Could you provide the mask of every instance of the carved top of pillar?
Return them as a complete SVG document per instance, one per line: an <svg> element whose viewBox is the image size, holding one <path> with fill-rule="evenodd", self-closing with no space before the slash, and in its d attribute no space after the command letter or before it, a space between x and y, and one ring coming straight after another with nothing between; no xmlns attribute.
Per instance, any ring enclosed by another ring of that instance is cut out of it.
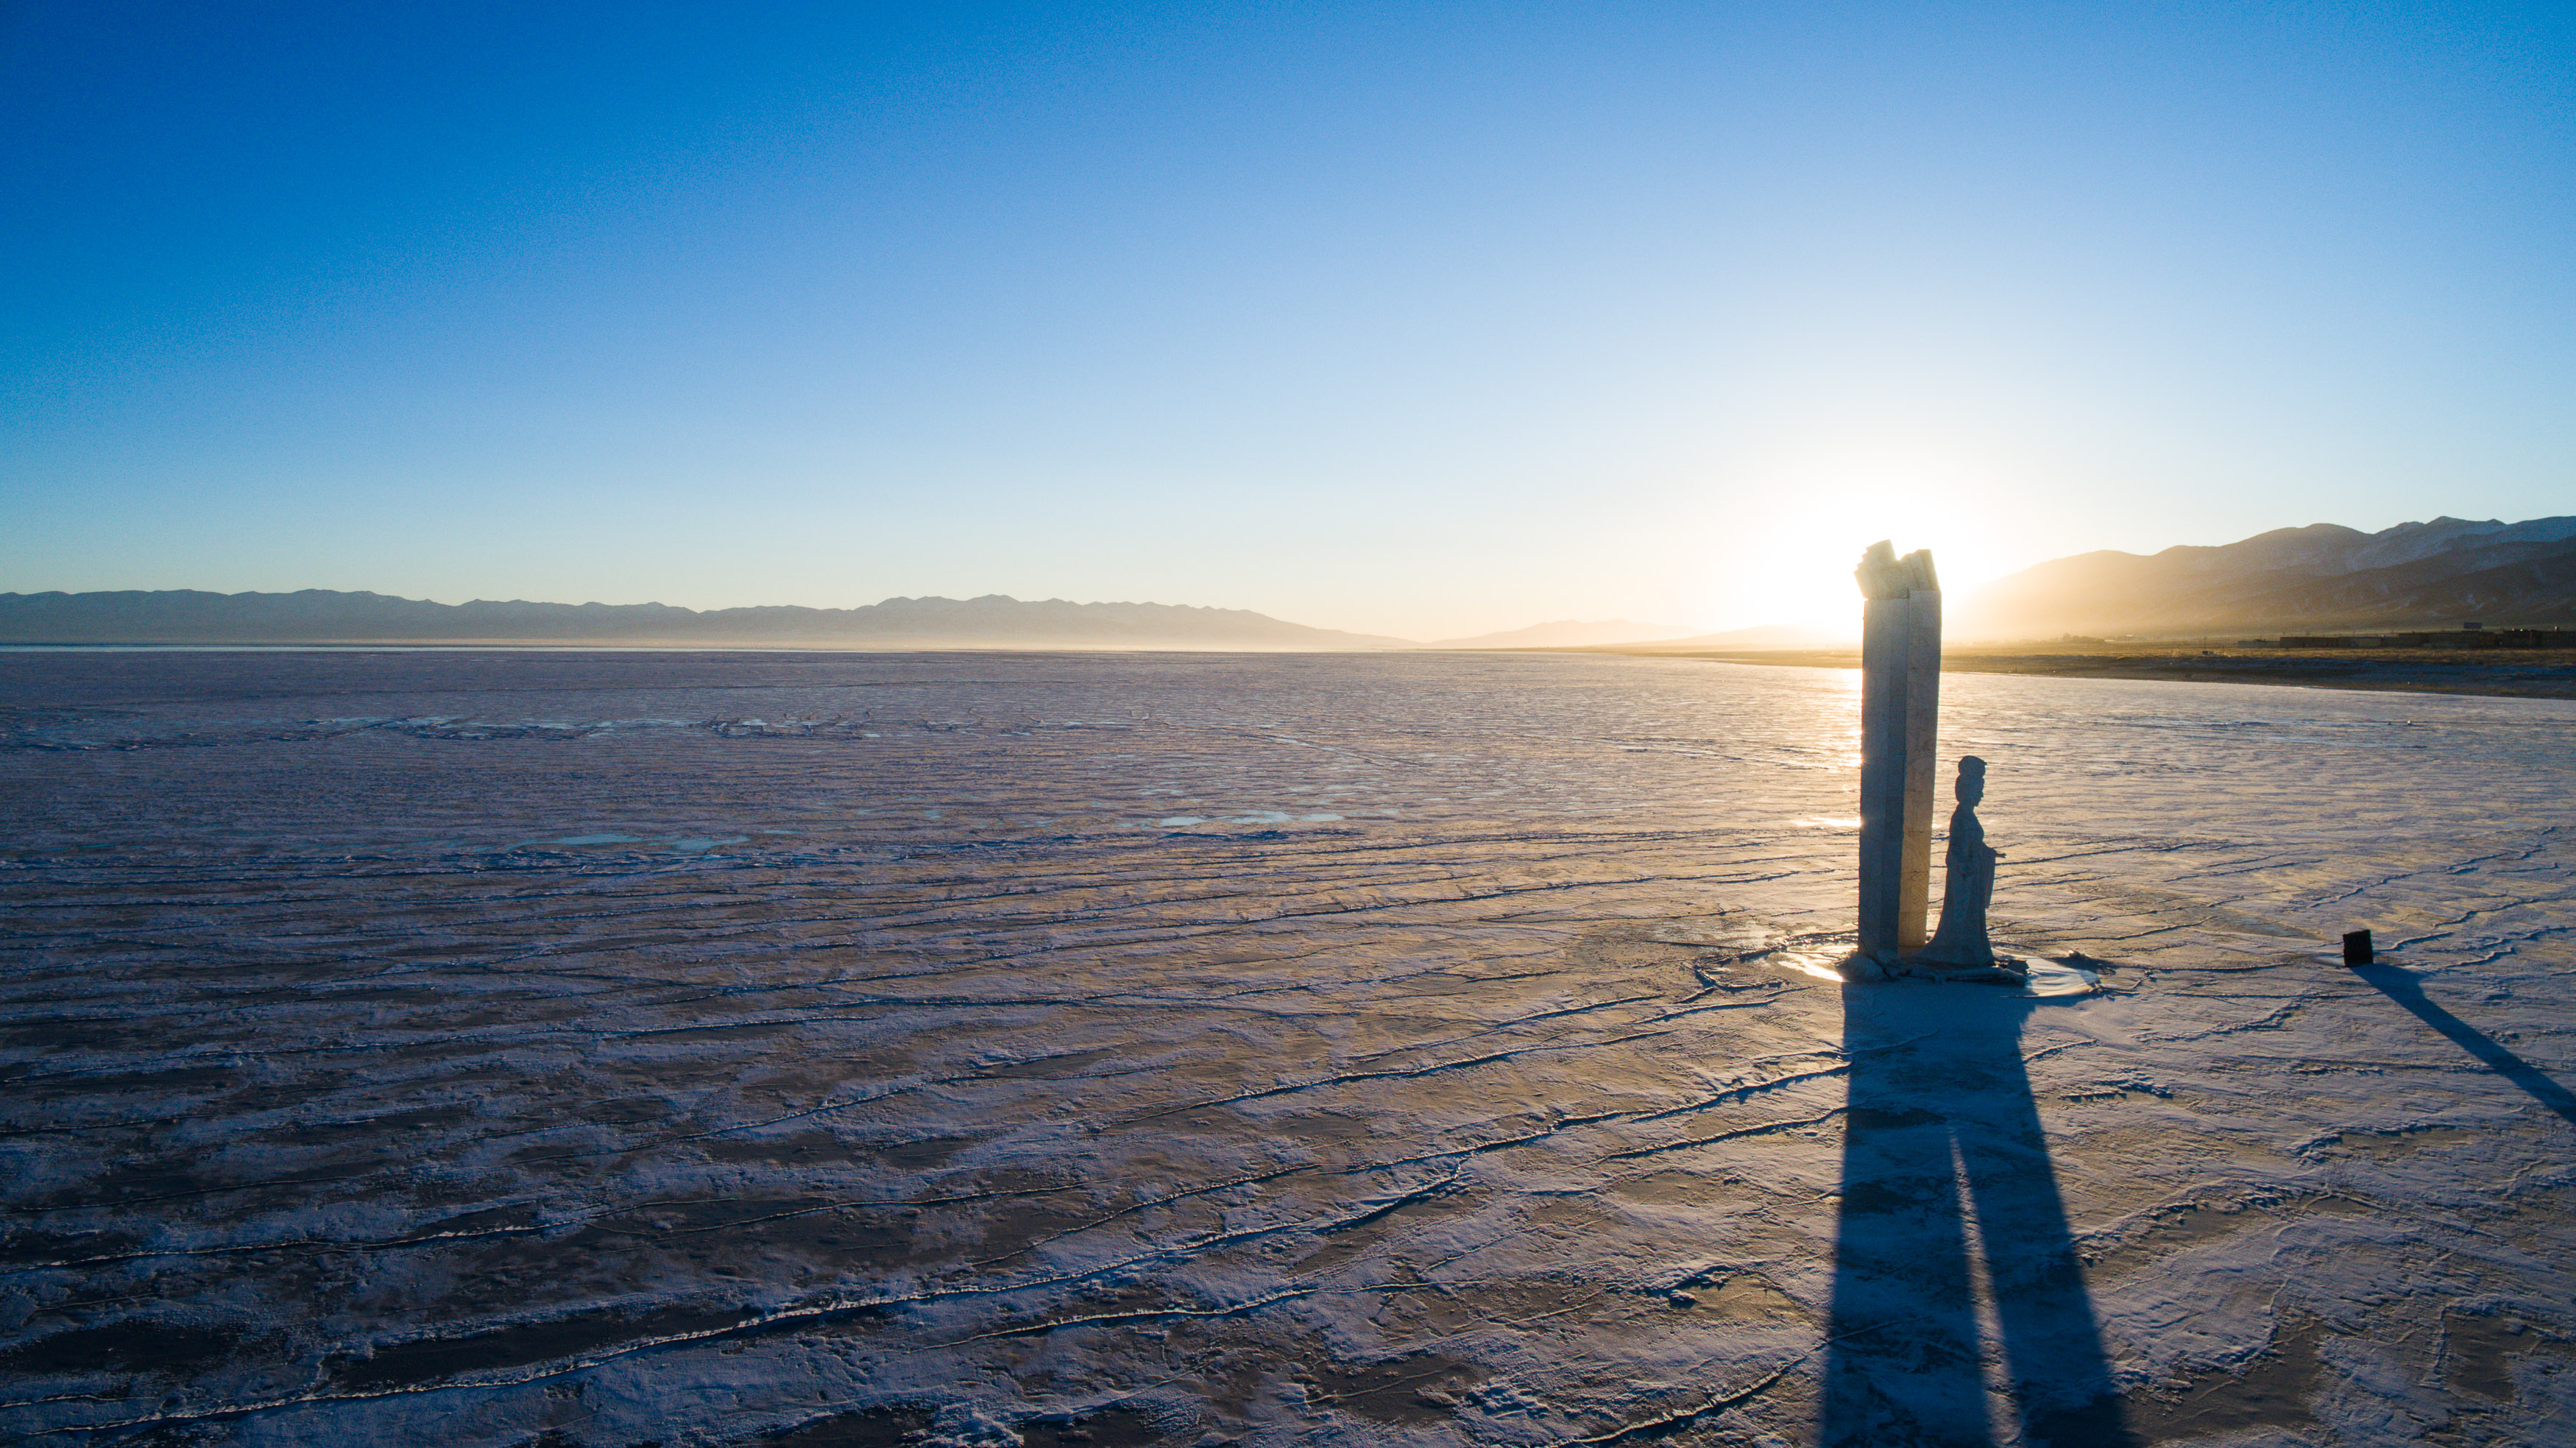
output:
<svg viewBox="0 0 2576 1448"><path fill-rule="evenodd" d="M1915 592L1938 592L1939 585L1930 549L1921 549L1900 559L1896 555L1891 541L1881 540L1866 549L1855 575L1864 597L1873 600L1905 599Z"/></svg>

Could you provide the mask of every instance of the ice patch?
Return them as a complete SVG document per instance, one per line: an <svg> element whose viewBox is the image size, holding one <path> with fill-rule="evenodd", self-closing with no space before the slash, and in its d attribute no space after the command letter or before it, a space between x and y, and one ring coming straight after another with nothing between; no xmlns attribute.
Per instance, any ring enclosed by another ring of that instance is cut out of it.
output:
<svg viewBox="0 0 2576 1448"><path fill-rule="evenodd" d="M2037 957L2029 957L2026 964L2028 983L2017 993L2032 996L2073 996L2086 994L2098 987L2099 975L2094 972Z"/></svg>
<svg viewBox="0 0 2576 1448"><path fill-rule="evenodd" d="M1846 979L1838 967L1852 952L1847 948L1838 948L1827 952L1787 952L1768 957L1767 962L1780 968L1815 979L1842 984Z"/></svg>

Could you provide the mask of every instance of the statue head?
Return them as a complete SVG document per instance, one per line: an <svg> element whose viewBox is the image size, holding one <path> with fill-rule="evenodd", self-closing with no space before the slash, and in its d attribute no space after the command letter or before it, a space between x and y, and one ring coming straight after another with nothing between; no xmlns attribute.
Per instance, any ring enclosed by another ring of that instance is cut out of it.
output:
<svg viewBox="0 0 2576 1448"><path fill-rule="evenodd" d="M1891 540L1882 540L1873 544L1865 551L1855 575L1863 597L1872 600L1894 600L1906 598L1912 585L1912 572L1895 554Z"/></svg>
<svg viewBox="0 0 2576 1448"><path fill-rule="evenodd" d="M1960 804L1972 807L1982 803L1987 765L1984 760L1975 756L1962 756L1958 762L1958 772L1955 784L1955 797Z"/></svg>
<svg viewBox="0 0 2576 1448"><path fill-rule="evenodd" d="M1939 585L1930 550L1922 549L1899 559L1890 540L1880 540L1865 551L1855 575L1864 599L1873 600L1902 600L1917 592L1938 592Z"/></svg>

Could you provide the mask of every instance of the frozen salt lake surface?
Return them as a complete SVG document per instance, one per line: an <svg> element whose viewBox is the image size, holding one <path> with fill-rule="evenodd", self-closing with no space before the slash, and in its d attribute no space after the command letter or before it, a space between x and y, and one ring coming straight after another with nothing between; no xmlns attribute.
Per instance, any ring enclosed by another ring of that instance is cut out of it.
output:
<svg viewBox="0 0 2576 1448"><path fill-rule="evenodd" d="M864 1444L1531 1443L2562 1443L2576 1414L2574 1082L2576 704L1968 674L1946 681L1944 751L1988 757L2001 939L2102 987L2049 997L1929 983L1845 988L1819 977L1850 918L1855 674L1584 657L529 654L18 653L0 656L4 1055L0 1053L0 1436L43 1443ZM2388 963L2347 972L2331 940L2370 926Z"/></svg>

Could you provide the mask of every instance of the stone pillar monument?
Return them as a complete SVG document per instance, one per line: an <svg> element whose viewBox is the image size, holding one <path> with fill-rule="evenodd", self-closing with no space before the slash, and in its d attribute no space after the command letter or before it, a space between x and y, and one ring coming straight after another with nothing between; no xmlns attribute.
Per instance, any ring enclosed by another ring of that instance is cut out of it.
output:
<svg viewBox="0 0 2576 1448"><path fill-rule="evenodd" d="M1940 591L1930 552L1922 549L1900 560L1884 540L1866 550L1856 574L1864 598L1859 888L1859 953L1886 966L1924 945L1936 760L1941 617Z"/></svg>

